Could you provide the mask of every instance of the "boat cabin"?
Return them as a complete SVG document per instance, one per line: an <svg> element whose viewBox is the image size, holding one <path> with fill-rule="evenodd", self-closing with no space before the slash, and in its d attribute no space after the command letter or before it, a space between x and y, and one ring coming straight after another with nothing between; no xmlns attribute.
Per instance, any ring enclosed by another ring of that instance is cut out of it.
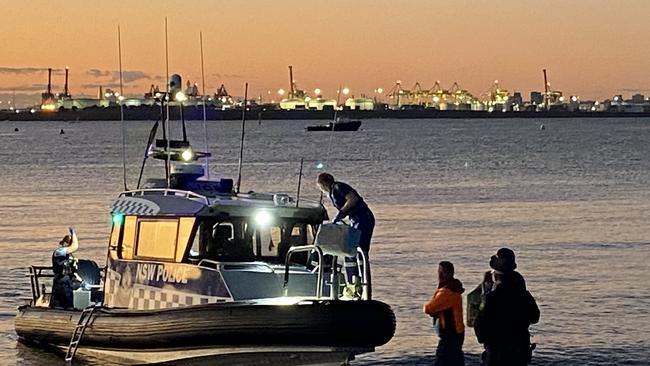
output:
<svg viewBox="0 0 650 366"><path fill-rule="evenodd" d="M329 217L321 204L303 203L299 206L286 194L219 194L208 197L188 191L169 189L146 189L123 193L113 203L113 225L110 238L105 291L105 306L113 307L149 309L219 302L296 297L305 298L327 296L328 290L323 290L322 268L317 271L310 270L307 264L309 251L313 250L314 238L319 226ZM310 248L288 256L292 248Z"/></svg>

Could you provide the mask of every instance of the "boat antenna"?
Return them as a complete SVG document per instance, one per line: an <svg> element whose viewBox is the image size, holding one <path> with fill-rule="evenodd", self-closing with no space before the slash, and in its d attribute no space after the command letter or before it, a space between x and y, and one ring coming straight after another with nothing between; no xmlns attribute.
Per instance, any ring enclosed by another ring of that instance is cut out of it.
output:
<svg viewBox="0 0 650 366"><path fill-rule="evenodd" d="M340 84L337 93L337 99L334 111L333 118L328 145L328 147L325 162L322 166L328 166L334 132L336 127L335 127L337 119L338 110L340 102L340 98L342 87ZM322 204L323 200L323 194L321 190L319 200L319 204Z"/></svg>
<svg viewBox="0 0 650 366"><path fill-rule="evenodd" d="M301 186L301 182L303 174L303 168L304 158L301 158L300 163L300 167L299 174L297 191L296 200L296 208L300 207L299 206L300 198Z"/></svg>
<svg viewBox="0 0 650 366"><path fill-rule="evenodd" d="M163 133L165 134L166 146L166 161L165 165L166 169L166 175L167 187L169 188L171 184L170 179L170 150L169 131L170 133L169 124L169 105L170 99L169 70L168 37L168 26L167 17L165 17L165 52L166 74L166 93L165 98L167 102L166 105L166 114L165 119L163 125Z"/></svg>
<svg viewBox="0 0 650 366"><path fill-rule="evenodd" d="M244 142L245 132L246 112L247 104L248 82L245 85L245 92L243 105L242 112L242 131L240 143L240 149L238 169L238 174L235 191L237 195L240 191L241 178L243 158Z"/></svg>
<svg viewBox="0 0 650 366"><path fill-rule="evenodd" d="M123 85L122 58L121 47L121 31L119 23L117 27L118 37L118 50L119 72L120 95L118 98L120 109L121 132L122 136L122 144L123 176L123 183L125 191L128 191L127 183L126 160L126 138L124 117L123 98L124 100Z"/></svg>
<svg viewBox="0 0 650 366"><path fill-rule="evenodd" d="M155 140L157 130L159 123L163 117L161 113L158 119L157 119L150 132L146 148L145 147L144 155L139 175L137 184L136 189L140 188L141 181L144 171L145 165L149 155L149 151Z"/></svg>
<svg viewBox="0 0 650 366"><path fill-rule="evenodd" d="M203 117L204 138L205 146L205 152L208 153L209 151L208 147L207 126L206 98L205 89L204 57L203 48L202 32L200 32L200 42L201 64L202 88L202 95ZM208 179L210 178L209 163L209 156L205 156L205 167L206 175Z"/></svg>
<svg viewBox="0 0 650 366"><path fill-rule="evenodd" d="M325 161L325 165L326 167L329 160L332 144L333 137L337 120L338 109L339 107L340 102L341 90L342 86L339 86L338 90L337 91L337 100L336 105L333 116L332 127L330 131L330 135L329 140L327 153Z"/></svg>

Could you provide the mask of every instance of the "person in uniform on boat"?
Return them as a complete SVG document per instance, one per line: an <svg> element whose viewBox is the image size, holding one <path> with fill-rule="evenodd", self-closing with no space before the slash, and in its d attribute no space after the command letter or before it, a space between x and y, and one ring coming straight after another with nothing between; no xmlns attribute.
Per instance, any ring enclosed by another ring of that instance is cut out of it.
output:
<svg viewBox="0 0 650 366"><path fill-rule="evenodd" d="M79 286L81 281L77 273L77 259L72 255L79 247L77 235L73 227L69 227L69 235L64 236L59 243L59 247L52 253L52 264L54 275L52 293L50 303L50 307L55 308L69 308L73 307L73 290Z"/></svg>
<svg viewBox="0 0 650 366"><path fill-rule="evenodd" d="M479 312L474 324L475 332L478 342L484 344L485 350L482 356L482 366L524 366L530 363L535 344L530 343L529 325L539 322L540 312L533 296L527 291L525 282L522 276L516 270L515 253L507 248L502 248L490 259L490 266L493 270L495 289L486 295L484 308Z"/></svg>
<svg viewBox="0 0 650 366"><path fill-rule="evenodd" d="M375 224L375 219L372 212L366 203L356 190L349 185L343 182L336 181L332 175L328 173L322 173L318 175L317 183L321 191L328 195L333 205L339 211L332 221L334 223L340 222L348 216L353 227L360 231L359 247L368 255L372 236ZM346 274L348 281L352 281L352 276L358 276L358 269L356 257L346 257L345 262Z"/></svg>
<svg viewBox="0 0 650 366"><path fill-rule="evenodd" d="M464 338L464 327L463 320L462 299L461 295L464 291L462 284L458 279L454 278L454 267L452 263L447 261L441 261L438 267L438 286L431 300L423 305L423 311L433 318L433 323L439 337L439 342L436 351L434 366L460 366L464 365L464 355L462 349Z"/></svg>

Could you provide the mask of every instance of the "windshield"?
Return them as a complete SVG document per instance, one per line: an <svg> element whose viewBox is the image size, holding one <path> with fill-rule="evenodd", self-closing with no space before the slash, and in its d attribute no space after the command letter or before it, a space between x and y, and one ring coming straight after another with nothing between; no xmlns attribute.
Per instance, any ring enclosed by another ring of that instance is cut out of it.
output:
<svg viewBox="0 0 650 366"><path fill-rule="evenodd" d="M218 261L252 261L259 260L274 263L284 263L286 254L290 247L304 245L313 244L316 227L309 223L292 220L277 220L270 224L263 225L255 224L253 218L230 218L226 220L221 220L214 218L206 218L201 221L198 227L190 254L190 259L208 259ZM306 261L297 255L294 261L298 263Z"/></svg>

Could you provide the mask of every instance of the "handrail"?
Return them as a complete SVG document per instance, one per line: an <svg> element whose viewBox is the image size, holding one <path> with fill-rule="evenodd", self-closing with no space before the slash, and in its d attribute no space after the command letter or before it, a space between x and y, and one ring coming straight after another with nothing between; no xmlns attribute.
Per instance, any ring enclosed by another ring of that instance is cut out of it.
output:
<svg viewBox="0 0 650 366"><path fill-rule="evenodd" d="M357 250L357 258L361 256L362 261L363 265L363 277L362 284L365 288L362 294L364 300L372 300L372 286L370 272L368 257L366 253L362 248L358 247ZM357 266L360 267L358 259L357 261ZM358 272L361 273L361 271Z"/></svg>
<svg viewBox="0 0 650 366"><path fill-rule="evenodd" d="M163 193L163 196L173 195L174 196L183 196L184 198L197 199L203 200L206 205L209 205L209 201L207 197L203 195L198 194L194 192L190 191L176 189L162 188L150 188L148 189L142 189L126 191L120 193L118 197L133 197L137 195L143 196L147 193Z"/></svg>
<svg viewBox="0 0 650 366"><path fill-rule="evenodd" d="M54 268L51 266L32 266L34 265L28 267L30 272L26 275L30 277L30 283L32 295L32 305L34 305L39 297L42 295L40 286L39 282L39 278L43 277L46 278L53 278L55 274L51 273L42 274L42 270L51 270Z"/></svg>
<svg viewBox="0 0 650 366"><path fill-rule="evenodd" d="M307 252L316 251L319 261L317 281L316 294L317 300L320 300L322 298L323 276L324 269L323 260L323 252L321 248L317 246L313 245L306 245L304 246L292 246L288 251L285 258L285 272L284 279L283 290L285 297L288 293L289 272L290 264L290 258L292 254L299 252Z"/></svg>
<svg viewBox="0 0 650 366"><path fill-rule="evenodd" d="M224 267L228 265L238 266L261 267L265 267L269 269L271 273L274 273L275 271L271 265L265 262L255 261L257 262L227 262L217 261L209 259L202 259L198 262L197 266L201 266L205 263L215 264L216 269L225 269Z"/></svg>

